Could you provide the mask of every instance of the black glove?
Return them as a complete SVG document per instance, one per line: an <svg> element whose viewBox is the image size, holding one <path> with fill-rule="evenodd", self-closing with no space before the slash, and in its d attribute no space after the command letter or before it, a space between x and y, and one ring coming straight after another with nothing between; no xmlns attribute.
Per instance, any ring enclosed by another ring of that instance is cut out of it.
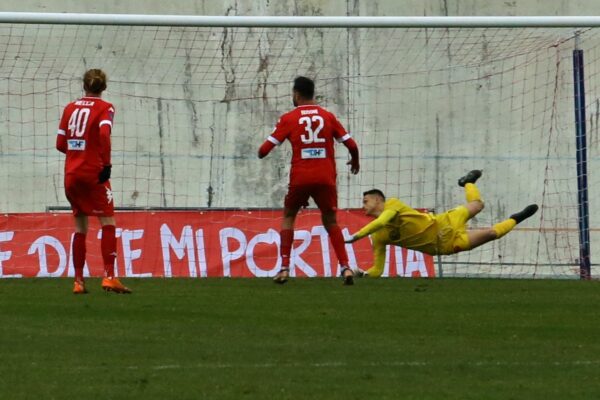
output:
<svg viewBox="0 0 600 400"><path fill-rule="evenodd" d="M111 175L111 171L112 165L105 165L99 174L99 183L103 183L109 180Z"/></svg>

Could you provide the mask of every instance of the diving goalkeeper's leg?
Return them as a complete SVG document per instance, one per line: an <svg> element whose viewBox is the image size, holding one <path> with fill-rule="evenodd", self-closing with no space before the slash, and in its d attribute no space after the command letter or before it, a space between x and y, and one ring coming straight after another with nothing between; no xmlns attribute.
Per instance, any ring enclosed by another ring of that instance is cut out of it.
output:
<svg viewBox="0 0 600 400"><path fill-rule="evenodd" d="M536 213L538 209L537 204L531 204L519 212L512 215L507 219L496 224L492 228L469 231L468 234L470 249L472 249L490 241L498 239L502 237L512 230L515 226Z"/></svg>
<svg viewBox="0 0 600 400"><path fill-rule="evenodd" d="M466 202L465 206L469 213L468 219L473 217L483 210L484 206L480 193L475 183L482 175L482 170L472 170L464 176L458 180L458 185L465 188L465 192Z"/></svg>

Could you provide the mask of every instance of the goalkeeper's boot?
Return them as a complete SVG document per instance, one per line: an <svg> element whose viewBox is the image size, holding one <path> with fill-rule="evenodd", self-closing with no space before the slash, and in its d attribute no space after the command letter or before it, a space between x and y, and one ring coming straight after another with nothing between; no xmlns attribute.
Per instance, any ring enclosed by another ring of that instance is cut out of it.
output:
<svg viewBox="0 0 600 400"><path fill-rule="evenodd" d="M537 204L531 204L526 207L521 211L510 216L511 219L515 220L517 224L530 217L536 213L538 209L539 208Z"/></svg>
<svg viewBox="0 0 600 400"><path fill-rule="evenodd" d="M88 292L85 287L84 281L76 280L74 282L73 290L73 294L87 294Z"/></svg>
<svg viewBox="0 0 600 400"><path fill-rule="evenodd" d="M133 292L121 283L117 278L113 277L105 277L102 281L102 289L108 292L113 292L123 294L128 294Z"/></svg>
<svg viewBox="0 0 600 400"><path fill-rule="evenodd" d="M468 183L475 183L482 175L482 170L472 170L458 180L458 185L462 187L463 187Z"/></svg>
<svg viewBox="0 0 600 400"><path fill-rule="evenodd" d="M289 277L289 267L282 267L273 279L274 283L280 284L284 284L288 281Z"/></svg>
<svg viewBox="0 0 600 400"><path fill-rule="evenodd" d="M341 271L341 275L343 279L343 284L348 286L354 284L354 273L352 269L346 266L342 266Z"/></svg>

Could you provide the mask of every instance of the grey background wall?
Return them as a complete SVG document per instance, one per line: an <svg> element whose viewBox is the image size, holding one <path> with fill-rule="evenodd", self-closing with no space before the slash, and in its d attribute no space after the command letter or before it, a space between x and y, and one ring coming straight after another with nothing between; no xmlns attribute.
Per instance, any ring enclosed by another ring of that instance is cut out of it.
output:
<svg viewBox="0 0 600 400"><path fill-rule="evenodd" d="M445 210L464 201L455 179L471 168L484 168L485 174L481 187L488 208L474 222L474 226L490 225L533 201L542 204L542 212L525 229L478 251L448 259L449 264L463 269L473 262L477 271L502 274L497 261L522 264L523 274L530 274L533 264L537 274L570 273L578 251L571 53L575 45L575 30L382 30L214 29L0 25L0 178L2 185L0 208L3 212L43 211L47 206L67 205L62 189L62 160L53 147L56 127L63 105L81 94L80 76L85 69L99 66L109 72L110 84L106 96L118 109L113 139L114 187L117 202L124 206L199 207L279 207L285 193L290 152L286 144L260 162L254 154L282 112L289 110L291 80L300 73L316 78L319 101L336 113L361 145L363 171L356 177L347 174L345 148L338 147L340 207L359 207L362 191L376 186L416 206ZM593 1L380 1L285 1L231 2L198 1L158 2L7 1L0 5L0 11L243 15L600 15L600 5ZM597 110L598 38L594 30L583 30L580 42L586 53L591 172L598 166ZM591 200L600 193L600 181L590 174ZM592 204L592 228L600 225Z"/></svg>

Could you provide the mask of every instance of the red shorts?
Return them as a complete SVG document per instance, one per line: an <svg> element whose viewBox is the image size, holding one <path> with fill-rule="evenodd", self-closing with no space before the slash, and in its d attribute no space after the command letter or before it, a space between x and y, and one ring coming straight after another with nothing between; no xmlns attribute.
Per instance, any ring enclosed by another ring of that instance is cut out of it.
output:
<svg viewBox="0 0 600 400"><path fill-rule="evenodd" d="M284 206L289 209L297 210L308 205L308 200L311 196L321 211L322 212L333 211L337 211L337 191L336 186L330 185L321 185L314 184L312 185L290 185L284 201Z"/></svg>
<svg viewBox="0 0 600 400"><path fill-rule="evenodd" d="M110 182L98 183L98 177L81 177L70 174L65 176L65 190L66 196L71 205L74 216L86 215L91 216L95 216L110 217L114 215L114 203L111 189Z"/></svg>

